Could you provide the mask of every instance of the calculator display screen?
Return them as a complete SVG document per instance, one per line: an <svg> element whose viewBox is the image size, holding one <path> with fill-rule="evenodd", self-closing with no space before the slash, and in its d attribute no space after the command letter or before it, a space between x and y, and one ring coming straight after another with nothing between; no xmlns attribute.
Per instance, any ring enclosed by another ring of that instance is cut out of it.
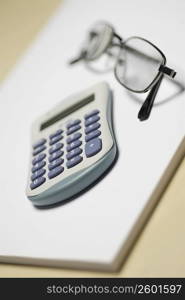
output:
<svg viewBox="0 0 185 300"><path fill-rule="evenodd" d="M81 108L87 104L91 102L95 99L95 95L93 94L91 94L91 95L81 100L75 104L73 106L66 109L53 116L49 119L43 123L41 124L40 129L41 130L45 129L50 126L64 118L70 114Z"/></svg>

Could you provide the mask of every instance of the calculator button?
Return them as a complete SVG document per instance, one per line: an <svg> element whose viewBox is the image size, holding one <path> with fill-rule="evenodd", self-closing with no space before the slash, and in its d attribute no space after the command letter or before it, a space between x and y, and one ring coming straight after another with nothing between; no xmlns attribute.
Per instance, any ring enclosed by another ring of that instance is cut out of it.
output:
<svg viewBox="0 0 185 300"><path fill-rule="evenodd" d="M61 140L63 137L62 135L58 135L54 137L50 139L50 140L49 144L52 145Z"/></svg>
<svg viewBox="0 0 185 300"><path fill-rule="evenodd" d="M63 144L62 143L58 143L54 145L49 149L49 154L51 154L58 150L60 150L63 146Z"/></svg>
<svg viewBox="0 0 185 300"><path fill-rule="evenodd" d="M71 127L67 130L67 135L69 135L75 132L76 131L81 129L81 126L80 125L76 125Z"/></svg>
<svg viewBox="0 0 185 300"><path fill-rule="evenodd" d="M80 132L77 132L75 133L69 137L67 138L67 142L68 144L80 138L82 135Z"/></svg>
<svg viewBox="0 0 185 300"><path fill-rule="evenodd" d="M61 150L59 150L53 153L53 154L49 156L49 162L51 162L56 159L63 155L64 152Z"/></svg>
<svg viewBox="0 0 185 300"><path fill-rule="evenodd" d="M37 188L38 187L43 184L46 180L46 178L42 177L40 177L36 179L30 184L30 188L33 189Z"/></svg>
<svg viewBox="0 0 185 300"><path fill-rule="evenodd" d="M35 171L31 177L32 182L33 181L39 177L43 176L45 174L46 170L44 169L40 169L36 171Z"/></svg>
<svg viewBox="0 0 185 300"><path fill-rule="evenodd" d="M100 127L100 123L96 122L97 123L94 123L90 125L85 128L85 134L87 134L94 130L98 129Z"/></svg>
<svg viewBox="0 0 185 300"><path fill-rule="evenodd" d="M41 146L45 144L46 143L46 139L43 138L41 139L33 145L33 148L36 149L36 148Z"/></svg>
<svg viewBox="0 0 185 300"><path fill-rule="evenodd" d="M72 158L73 159L68 160L66 164L67 168L71 168L76 165L80 163L83 159L81 156L76 156Z"/></svg>
<svg viewBox="0 0 185 300"><path fill-rule="evenodd" d="M67 146L67 152L69 152L73 149L79 147L82 143L82 141L78 140L77 140L73 142Z"/></svg>
<svg viewBox="0 0 185 300"><path fill-rule="evenodd" d="M46 165L46 162L45 161L41 161L39 162L32 167L32 173L33 173L38 170L42 168Z"/></svg>
<svg viewBox="0 0 185 300"><path fill-rule="evenodd" d="M50 139L54 138L54 137L63 133L63 130L62 129L58 129L57 131L49 136Z"/></svg>
<svg viewBox="0 0 185 300"><path fill-rule="evenodd" d="M84 116L85 120L86 119L90 117L99 113L99 110L97 109L94 110Z"/></svg>
<svg viewBox="0 0 185 300"><path fill-rule="evenodd" d="M77 125L81 123L81 120L77 119L76 120L69 122L66 127L67 127L67 129L71 128L73 126Z"/></svg>
<svg viewBox="0 0 185 300"><path fill-rule="evenodd" d="M57 166L57 167L51 170L48 174L49 179L51 179L57 176L63 172L64 171L64 167L60 166Z"/></svg>
<svg viewBox="0 0 185 300"><path fill-rule="evenodd" d="M98 138L96 138L86 143L85 148L85 153L87 157L89 157L93 156L99 152L100 150L101 152L102 146L102 140Z"/></svg>
<svg viewBox="0 0 185 300"><path fill-rule="evenodd" d="M85 120L85 126L89 126L89 125L94 123L100 120L100 117L97 115L90 117L89 118Z"/></svg>
<svg viewBox="0 0 185 300"><path fill-rule="evenodd" d="M34 165L45 158L46 156L46 154L44 153L42 153L40 154L32 160L32 164Z"/></svg>
<svg viewBox="0 0 185 300"><path fill-rule="evenodd" d="M101 136L101 132L98 130L96 130L89 133L89 134L85 136L85 141L87 142L99 136L100 134Z"/></svg>
<svg viewBox="0 0 185 300"><path fill-rule="evenodd" d="M38 147L33 151L33 155L37 155L38 154L46 149L46 147L47 146L43 145Z"/></svg>
<svg viewBox="0 0 185 300"><path fill-rule="evenodd" d="M69 160L75 156L76 156L82 153L82 149L80 148L76 148L74 149L67 154L66 156L67 160Z"/></svg>
<svg viewBox="0 0 185 300"><path fill-rule="evenodd" d="M60 165L64 162L64 159L60 158L57 159L53 161L48 165L48 169L51 170Z"/></svg>

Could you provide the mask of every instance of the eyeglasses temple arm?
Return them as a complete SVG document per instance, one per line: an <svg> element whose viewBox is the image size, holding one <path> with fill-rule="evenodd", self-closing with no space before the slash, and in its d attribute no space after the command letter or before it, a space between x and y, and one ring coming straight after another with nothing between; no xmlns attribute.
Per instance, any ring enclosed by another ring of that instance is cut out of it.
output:
<svg viewBox="0 0 185 300"><path fill-rule="evenodd" d="M84 49L77 57L73 59L68 62L69 65L72 65L84 59L86 55L86 51Z"/></svg>
<svg viewBox="0 0 185 300"><path fill-rule="evenodd" d="M154 102L155 98L160 87L160 85L164 76L163 73L160 78L154 86L153 86L148 95L139 112L138 115L139 120L142 121L147 120L149 118Z"/></svg>

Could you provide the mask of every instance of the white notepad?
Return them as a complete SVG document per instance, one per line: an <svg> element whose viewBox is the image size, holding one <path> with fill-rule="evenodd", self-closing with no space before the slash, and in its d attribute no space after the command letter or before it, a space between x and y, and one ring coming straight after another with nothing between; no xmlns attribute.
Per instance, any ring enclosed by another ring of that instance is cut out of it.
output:
<svg viewBox="0 0 185 300"><path fill-rule="evenodd" d="M69 0L63 2L55 15L1 87L0 92L1 103L0 118L0 133L1 139L0 164L1 168L0 177L0 261L3 262L86 268L101 270L114 270L118 268L136 237L150 212L179 162L185 149L183 142L185 131L185 94L183 93L170 100L171 95L179 92L178 86L165 80L162 86L150 119L142 123L138 121L137 116L140 105L137 101L130 97L124 88L116 82L113 73L101 75L94 74L80 64L70 68L66 63L78 51L86 31L95 21L103 19L112 23L120 34L125 38L131 35L140 35L156 43L176 65L182 67L185 49L181 35L185 26L185 21L182 22L183 10L178 3L168 3L168 15L165 19L165 25L159 30L156 24L164 24L165 5L158 0L154 2L143 1L109 1ZM99 183L82 195L69 203L50 209L36 209L26 197L25 193L28 171L30 144L31 125L34 120L51 108L64 98L91 86L105 79L114 91L114 117L115 131L119 149L119 158L115 166ZM166 177L162 176L168 167ZM174 20L173 11L177 12Z"/></svg>

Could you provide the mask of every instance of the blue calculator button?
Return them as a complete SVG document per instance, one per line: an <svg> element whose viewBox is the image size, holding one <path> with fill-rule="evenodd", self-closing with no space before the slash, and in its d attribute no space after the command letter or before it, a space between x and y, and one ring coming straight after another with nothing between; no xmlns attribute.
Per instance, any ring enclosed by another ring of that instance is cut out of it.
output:
<svg viewBox="0 0 185 300"><path fill-rule="evenodd" d="M89 133L89 134L85 136L85 141L87 142L101 135L101 132L98 130L96 130Z"/></svg>
<svg viewBox="0 0 185 300"><path fill-rule="evenodd" d="M33 173L38 170L42 168L46 165L46 162L45 161L41 161L37 163L32 167L32 173Z"/></svg>
<svg viewBox="0 0 185 300"><path fill-rule="evenodd" d="M36 171L35 171L31 177L32 182L33 181L39 177L43 176L45 174L46 170L44 169L40 169Z"/></svg>
<svg viewBox="0 0 185 300"><path fill-rule="evenodd" d="M77 140L73 142L67 146L67 152L69 152L73 149L79 147L82 143L82 141L78 140Z"/></svg>
<svg viewBox="0 0 185 300"><path fill-rule="evenodd" d="M49 136L50 139L54 138L54 137L63 133L63 130L62 129L58 129L57 131Z"/></svg>
<svg viewBox="0 0 185 300"><path fill-rule="evenodd" d="M64 171L64 167L60 166L57 166L57 167L51 170L48 174L49 179L51 179L57 176L63 172Z"/></svg>
<svg viewBox="0 0 185 300"><path fill-rule="evenodd" d="M66 155L67 160L69 160L75 156L76 156L82 153L82 149L80 148L76 148L72 150Z"/></svg>
<svg viewBox="0 0 185 300"><path fill-rule="evenodd" d="M49 162L51 162L56 159L63 155L64 152L61 150L59 150L53 153L53 154L49 156Z"/></svg>
<svg viewBox="0 0 185 300"><path fill-rule="evenodd" d="M62 139L63 137L61 134L56 136L52 138L51 137L49 144L52 145L56 143Z"/></svg>
<svg viewBox="0 0 185 300"><path fill-rule="evenodd" d="M94 123L90 125L85 128L85 134L87 134L91 132L92 131L96 130L100 127L100 123L96 122L97 123Z"/></svg>
<svg viewBox="0 0 185 300"><path fill-rule="evenodd" d="M81 129L81 126L80 125L76 125L71 127L67 130L67 135L69 135Z"/></svg>
<svg viewBox="0 0 185 300"><path fill-rule="evenodd" d="M85 120L85 126L89 126L89 125L94 123L100 120L100 117L97 115L93 115L95 116L90 117Z"/></svg>
<svg viewBox="0 0 185 300"><path fill-rule="evenodd" d="M40 153L39 155L32 160L32 164L34 165L45 158L46 156L46 154L44 153Z"/></svg>
<svg viewBox="0 0 185 300"><path fill-rule="evenodd" d="M38 154L46 149L46 147L47 146L43 145L41 146L40 146L34 149L33 154L34 156Z"/></svg>
<svg viewBox="0 0 185 300"><path fill-rule="evenodd" d="M76 165L80 163L83 159L81 156L76 156L72 158L73 159L68 160L66 164L67 168L71 168Z"/></svg>
<svg viewBox="0 0 185 300"><path fill-rule="evenodd" d="M95 155L96 154L100 151L101 151L102 147L102 140L98 138L94 138L96 139L91 140L85 144L85 151L86 157L90 157Z"/></svg>
<svg viewBox="0 0 185 300"><path fill-rule="evenodd" d="M57 159L53 161L48 165L48 169L51 170L60 165L64 162L64 159L60 158Z"/></svg>
<svg viewBox="0 0 185 300"><path fill-rule="evenodd" d="M47 179L43 177L39 177L33 181L30 185L30 188L33 189L34 189L38 187L43 184L46 180Z"/></svg>
<svg viewBox="0 0 185 300"><path fill-rule="evenodd" d="M54 144L49 150L49 154L51 154L58 150L60 150L63 146L63 144L61 143L56 143L58 144Z"/></svg>
<svg viewBox="0 0 185 300"><path fill-rule="evenodd" d="M76 120L69 122L66 127L67 127L67 129L71 128L73 126L77 125L81 123L81 120L80 119L76 119Z"/></svg>
<svg viewBox="0 0 185 300"><path fill-rule="evenodd" d="M85 119L89 119L88 118L98 114L100 111L97 109L94 110L84 116Z"/></svg>
<svg viewBox="0 0 185 300"><path fill-rule="evenodd" d="M39 147L45 144L46 142L46 140L47 139L43 138L41 139L34 144L33 147L35 150L38 146Z"/></svg>
<svg viewBox="0 0 185 300"><path fill-rule="evenodd" d="M80 138L82 135L80 132L77 132L75 133L69 137L67 138L67 142L68 144Z"/></svg>

